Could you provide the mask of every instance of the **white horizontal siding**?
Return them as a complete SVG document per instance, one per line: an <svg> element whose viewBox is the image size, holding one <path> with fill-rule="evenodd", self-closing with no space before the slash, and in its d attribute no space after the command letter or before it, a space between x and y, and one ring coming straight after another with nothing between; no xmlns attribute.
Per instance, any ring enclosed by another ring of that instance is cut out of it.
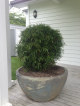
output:
<svg viewBox="0 0 80 106"><path fill-rule="evenodd" d="M42 23L50 25L51 27L55 29L59 29L62 34L62 35L64 39L65 44L64 48L64 52L62 56L62 57L59 62L62 63L67 64L76 65L80 66L80 0L65 0L61 3L59 4L55 4L57 3L52 2L49 0L50 1L43 2L36 5L37 4L32 4L28 7L30 7L30 24L38 24ZM33 16L33 11L36 9L38 13L38 17L35 19Z"/></svg>

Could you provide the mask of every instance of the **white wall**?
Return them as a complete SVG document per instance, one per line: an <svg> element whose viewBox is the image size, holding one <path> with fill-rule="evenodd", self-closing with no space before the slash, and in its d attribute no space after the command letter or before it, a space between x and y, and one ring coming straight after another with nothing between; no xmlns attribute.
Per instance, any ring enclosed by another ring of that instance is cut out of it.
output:
<svg viewBox="0 0 80 106"><path fill-rule="evenodd" d="M11 56L17 56L17 52L16 49L18 42L19 44L20 38L21 31L25 30L26 27L22 26L12 25L10 25L10 35L11 41L10 39L11 43L10 41L11 45Z"/></svg>
<svg viewBox="0 0 80 106"><path fill-rule="evenodd" d="M66 43L64 48L64 52L63 56L59 62L61 63L75 65L80 66L80 0L64 0L59 4L57 4L53 2L50 0L48 0L48 1L37 4L38 5L34 4L32 6L32 3L29 7L30 11L30 24L37 24L42 23L50 25L52 28L59 29L61 32L65 42ZM35 19L33 16L33 11L36 9L38 12L38 17Z"/></svg>
<svg viewBox="0 0 80 106"><path fill-rule="evenodd" d="M11 41L11 56L16 56L16 30L14 29L10 29Z"/></svg>
<svg viewBox="0 0 80 106"><path fill-rule="evenodd" d="M19 44L20 38L20 36L19 38L21 31L18 29L10 29L10 33L11 41L10 39L11 43L11 56L17 56L17 52L16 49L18 42Z"/></svg>
<svg viewBox="0 0 80 106"><path fill-rule="evenodd" d="M16 29L16 47L18 43L19 44L21 31L22 30Z"/></svg>

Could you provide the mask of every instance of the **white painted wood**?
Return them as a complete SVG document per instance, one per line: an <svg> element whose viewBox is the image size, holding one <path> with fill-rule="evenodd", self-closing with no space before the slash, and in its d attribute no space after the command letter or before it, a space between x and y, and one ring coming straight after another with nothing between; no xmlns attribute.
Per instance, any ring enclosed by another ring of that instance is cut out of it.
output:
<svg viewBox="0 0 80 106"><path fill-rule="evenodd" d="M21 31L25 30L26 27L24 26L22 26L10 24L10 29L19 29Z"/></svg>
<svg viewBox="0 0 80 106"><path fill-rule="evenodd" d="M35 4L45 1L49 1L47 0L28 0L28 1L20 3L14 4L14 7L20 8L28 6L30 4Z"/></svg>
<svg viewBox="0 0 80 106"><path fill-rule="evenodd" d="M37 4L31 4L29 5L30 9L30 24L41 24L41 23L50 25L51 27L55 29L59 29L62 34L62 35L64 39L65 44L64 49L64 54L60 62L61 63L70 64L80 66L80 0L65 0L61 3L57 4L52 1L49 0L49 1L40 2L40 3L36 5ZM35 8L37 11L38 15L36 19L33 16L33 12Z"/></svg>
<svg viewBox="0 0 80 106"><path fill-rule="evenodd" d="M56 3L61 3L62 0L51 0Z"/></svg>
<svg viewBox="0 0 80 106"><path fill-rule="evenodd" d="M19 44L21 32L19 29L16 29L16 47L17 45L18 44Z"/></svg>
<svg viewBox="0 0 80 106"><path fill-rule="evenodd" d="M10 25L10 41L11 49L10 53L12 53L9 55L13 56L17 56L17 53L16 49L18 42L19 44L20 38L21 31L25 30L26 27L14 25Z"/></svg>
<svg viewBox="0 0 80 106"><path fill-rule="evenodd" d="M26 13L26 27L28 27L30 23L29 18L29 5Z"/></svg>
<svg viewBox="0 0 80 106"><path fill-rule="evenodd" d="M8 106L8 81L10 80L11 82L10 76L8 78L8 73L10 75L10 63L9 59L10 61L9 48L9 44L8 46L9 42L8 43L9 40L9 22L8 24L9 20L8 16L9 18L8 9L9 11L8 5L9 7L8 2L10 1L6 0L0 0L0 106Z"/></svg>
<svg viewBox="0 0 80 106"><path fill-rule="evenodd" d="M8 6L6 7L6 31L8 32L6 34L7 34L7 37L6 40L7 40L7 58L8 58L8 89L10 87L13 85L13 82L11 81L12 80L12 74L11 74L11 42L10 42L12 40L10 39L11 37L10 37L10 23L9 23L9 0L8 3L6 3L6 6L8 4ZM7 1L6 1L7 2Z"/></svg>
<svg viewBox="0 0 80 106"><path fill-rule="evenodd" d="M10 36L11 40L10 38L11 44L11 52L10 50L11 54L9 55L14 56L16 56L16 30L14 29L10 29Z"/></svg>

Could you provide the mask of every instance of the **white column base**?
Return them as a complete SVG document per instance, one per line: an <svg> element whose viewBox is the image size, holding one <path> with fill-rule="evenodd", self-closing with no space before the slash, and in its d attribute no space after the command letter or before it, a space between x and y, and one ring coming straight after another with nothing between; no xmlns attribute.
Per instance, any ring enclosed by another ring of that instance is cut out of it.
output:
<svg viewBox="0 0 80 106"><path fill-rule="evenodd" d="M12 104L8 103L4 105L1 106L12 106Z"/></svg>

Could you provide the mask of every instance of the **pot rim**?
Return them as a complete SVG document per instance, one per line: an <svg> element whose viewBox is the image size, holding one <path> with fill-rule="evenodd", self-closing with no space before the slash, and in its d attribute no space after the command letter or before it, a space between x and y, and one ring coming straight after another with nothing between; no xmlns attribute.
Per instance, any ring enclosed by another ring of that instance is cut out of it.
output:
<svg viewBox="0 0 80 106"><path fill-rule="evenodd" d="M22 75L19 71L22 67L21 67L16 70L16 74L17 78L19 76L26 78L33 78L31 79L35 78L34 79L40 78L38 79L44 79L42 78L47 79L51 79L49 78L54 79L52 78L56 79L54 78L59 78L67 74L68 76L68 72L67 68L60 66L61 67L64 69L64 73L60 75L54 76L43 77L39 77L29 76ZM57 66L59 66L58 64Z"/></svg>

